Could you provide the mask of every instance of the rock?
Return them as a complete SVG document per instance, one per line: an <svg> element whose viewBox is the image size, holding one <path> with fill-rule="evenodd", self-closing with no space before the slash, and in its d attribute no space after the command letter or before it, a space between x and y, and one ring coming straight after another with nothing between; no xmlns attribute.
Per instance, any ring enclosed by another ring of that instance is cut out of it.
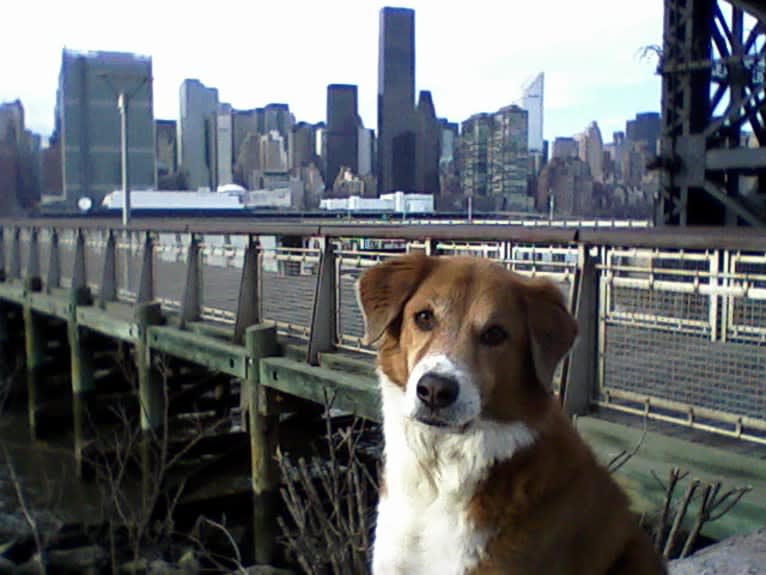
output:
<svg viewBox="0 0 766 575"><path fill-rule="evenodd" d="M8 559L4 557L0 557L0 575L15 575L17 572L16 564Z"/></svg>
<svg viewBox="0 0 766 575"><path fill-rule="evenodd" d="M186 575L182 570L176 567L165 561L161 560L154 560L149 564L148 575Z"/></svg>
<svg viewBox="0 0 766 575"><path fill-rule="evenodd" d="M35 555L16 569L16 575L45 575L45 569L41 566L39 555Z"/></svg>
<svg viewBox="0 0 766 575"><path fill-rule="evenodd" d="M690 557L669 562L669 575L766 575L766 526L749 534L731 537L701 550Z"/></svg>
<svg viewBox="0 0 766 575"><path fill-rule="evenodd" d="M142 575L146 573L148 569L148 563L146 559L142 558L134 561L130 561L122 564L119 568L119 572L128 575Z"/></svg>
<svg viewBox="0 0 766 575"><path fill-rule="evenodd" d="M258 565L249 567L244 571L249 575L295 575L295 572L291 570L262 565Z"/></svg>
<svg viewBox="0 0 766 575"><path fill-rule="evenodd" d="M49 571L62 575L90 574L97 575L107 565L108 559L108 554L104 549L96 545L90 545L90 546L78 547L70 549L56 549L47 551L47 558L49 567Z"/></svg>
<svg viewBox="0 0 766 575"><path fill-rule="evenodd" d="M201 566L194 550L190 549L183 553L177 563L178 567L184 575L197 575L200 571Z"/></svg>

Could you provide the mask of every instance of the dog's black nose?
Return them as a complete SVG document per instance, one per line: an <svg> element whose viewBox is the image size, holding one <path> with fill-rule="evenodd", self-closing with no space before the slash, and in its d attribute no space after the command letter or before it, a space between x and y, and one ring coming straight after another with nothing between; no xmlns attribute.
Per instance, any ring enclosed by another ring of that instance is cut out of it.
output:
<svg viewBox="0 0 766 575"><path fill-rule="evenodd" d="M418 381L416 390L418 398L432 409L437 409L447 407L454 403L457 399L459 392L459 387L456 380L447 376L431 373L427 373Z"/></svg>

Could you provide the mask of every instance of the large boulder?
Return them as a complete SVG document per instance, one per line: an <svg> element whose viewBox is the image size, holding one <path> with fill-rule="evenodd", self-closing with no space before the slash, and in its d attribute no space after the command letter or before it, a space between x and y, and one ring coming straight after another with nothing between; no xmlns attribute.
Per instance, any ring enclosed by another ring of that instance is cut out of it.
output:
<svg viewBox="0 0 766 575"><path fill-rule="evenodd" d="M669 565L669 575L766 575L766 526L749 534L731 537L701 550L688 558L671 561Z"/></svg>

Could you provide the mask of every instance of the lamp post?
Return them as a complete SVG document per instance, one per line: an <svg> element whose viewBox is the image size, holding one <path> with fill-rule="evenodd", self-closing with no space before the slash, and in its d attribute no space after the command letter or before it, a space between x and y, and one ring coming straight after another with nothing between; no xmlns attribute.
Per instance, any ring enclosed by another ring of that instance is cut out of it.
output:
<svg viewBox="0 0 766 575"><path fill-rule="evenodd" d="M130 98L136 94L150 79L145 76L141 78L139 83L129 92L123 88L117 89L110 79L110 75L103 72L100 76L110 88L117 98L117 105L120 115L121 143L121 185L123 198L122 215L122 224L126 227L130 221L130 212L131 208L130 197L129 175L128 138L128 111ZM132 75L128 79L133 79L136 77Z"/></svg>

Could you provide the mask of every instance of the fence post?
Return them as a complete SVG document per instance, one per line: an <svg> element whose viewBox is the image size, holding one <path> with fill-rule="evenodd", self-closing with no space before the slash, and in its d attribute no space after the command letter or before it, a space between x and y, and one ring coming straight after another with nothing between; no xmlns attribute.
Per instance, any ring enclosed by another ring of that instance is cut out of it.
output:
<svg viewBox="0 0 766 575"><path fill-rule="evenodd" d="M331 351L334 347L336 335L336 258L331 238L325 236L321 238L320 268L317 280L313 306L310 336L308 348L308 364L319 365L319 353Z"/></svg>
<svg viewBox="0 0 766 575"><path fill-rule="evenodd" d="M42 290L42 282L40 274L39 253L38 232L37 228L32 228L29 241L27 262L24 281L26 290L37 292Z"/></svg>
<svg viewBox="0 0 766 575"><path fill-rule="evenodd" d="M5 227L0 227L0 282L6 282L6 272L5 241Z"/></svg>
<svg viewBox="0 0 766 575"><path fill-rule="evenodd" d="M253 493L254 511L253 515L254 559L256 564L270 564L273 558L277 531L276 519L277 479L277 471L274 456L276 444L277 419L267 403L267 391L261 384L260 363L261 358L277 355L279 350L276 327L260 324L246 328L245 341L248 357L246 388L249 399L249 430L251 450L251 482Z"/></svg>
<svg viewBox="0 0 766 575"><path fill-rule="evenodd" d="M154 298L154 244L151 232L147 232L144 241L144 248L142 256L142 263L139 287L137 295L137 304L151 302ZM128 253L126 259L129 259L130 254ZM129 290L129 285L124 287Z"/></svg>
<svg viewBox="0 0 766 575"><path fill-rule="evenodd" d="M21 231L19 227L14 228L11 247L9 277L14 280L21 279L21 239L20 237Z"/></svg>
<svg viewBox="0 0 766 575"><path fill-rule="evenodd" d="M187 323L199 320L201 315L202 295L202 267L199 240L197 234L192 234L188 250L186 270L187 274L180 316L180 328L184 329Z"/></svg>
<svg viewBox="0 0 766 575"><path fill-rule="evenodd" d="M256 236L249 236L244 258L239 292L235 327L234 332L233 343L241 345L244 341L245 333L248 327L258 324L260 320L259 305L259 248Z"/></svg>
<svg viewBox="0 0 766 575"><path fill-rule="evenodd" d="M61 271L60 267L59 246L59 239L58 232L55 228L51 230L50 244L49 261L47 273L46 290L49 294L52 289L60 288Z"/></svg>
<svg viewBox="0 0 766 575"><path fill-rule="evenodd" d="M577 285L574 292L576 299L573 306L573 312L578 324L579 334L565 367L565 372L562 381L561 395L565 409L570 415L587 413L597 381L597 346L599 314L598 289L598 271L596 267L596 259L590 254L590 246L580 245L578 251L578 264Z"/></svg>
<svg viewBox="0 0 766 575"><path fill-rule="evenodd" d="M109 229L107 243L105 247L104 259L99 297L99 303L103 308L107 302L114 302L117 298L117 282L116 259L116 242L113 230Z"/></svg>
<svg viewBox="0 0 766 575"><path fill-rule="evenodd" d="M24 323L25 338L26 372L28 403L28 415L31 437L36 441L42 434L40 415L40 407L42 402L41 391L41 377L44 359L44 333L43 318L36 314L29 305L24 305L22 311Z"/></svg>

